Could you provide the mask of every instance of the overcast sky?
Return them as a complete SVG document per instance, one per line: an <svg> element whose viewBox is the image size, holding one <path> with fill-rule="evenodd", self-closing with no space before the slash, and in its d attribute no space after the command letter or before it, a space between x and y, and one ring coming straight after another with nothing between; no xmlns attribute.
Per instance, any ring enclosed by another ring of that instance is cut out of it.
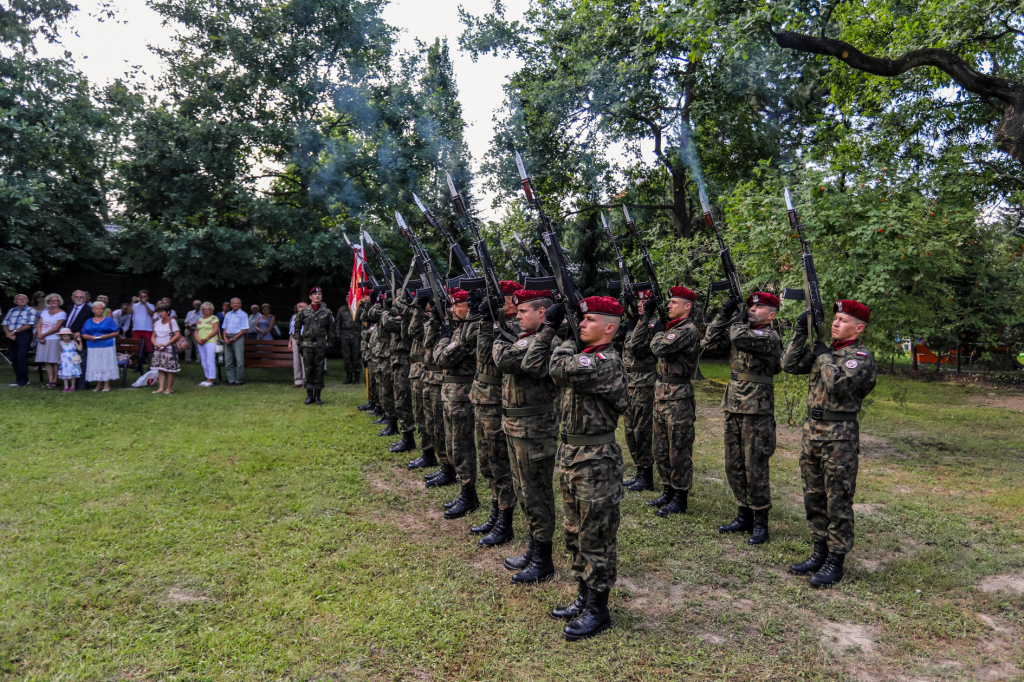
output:
<svg viewBox="0 0 1024 682"><path fill-rule="evenodd" d="M487 149L493 132L493 114L501 105L503 98L502 85L518 66L518 61L483 56L476 64L458 48L457 39L462 30L457 10L460 3L473 13L483 14L491 9L491 0L393 0L382 13L387 22L402 29L398 47L413 50L417 39L431 44L438 36L448 40L465 119L469 125L466 138L476 168ZM151 78L160 72L161 61L148 49L149 45L169 45L173 28L161 26L161 17L146 5L145 0L114 0L119 13L116 19L99 22L95 17L99 3L95 0L79 0L80 10L72 21L73 31L67 31L62 45L40 48L41 55L57 55L63 47L71 51L78 66L95 84L102 84L124 75L138 64ZM519 18L528 5L528 0L505 0L506 17ZM478 203L482 209L489 205L489 200Z"/></svg>

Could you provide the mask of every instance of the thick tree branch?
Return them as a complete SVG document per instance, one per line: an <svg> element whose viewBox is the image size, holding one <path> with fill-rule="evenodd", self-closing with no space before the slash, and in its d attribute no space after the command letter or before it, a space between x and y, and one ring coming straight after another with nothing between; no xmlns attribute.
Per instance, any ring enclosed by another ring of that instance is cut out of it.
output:
<svg viewBox="0 0 1024 682"><path fill-rule="evenodd" d="M856 70L888 78L895 77L919 67L933 67L943 72L964 89L979 96L997 99L1006 105L1003 116L993 131L993 141L996 147L1019 161L1024 162L1024 84L996 76L979 72L954 53L946 50L931 48L914 49L895 59L873 57L865 54L851 44L835 39L769 28L779 47L837 58Z"/></svg>
<svg viewBox="0 0 1024 682"><path fill-rule="evenodd" d="M624 205L633 208L661 210L674 210L674 205L658 205L636 204L630 203L626 204L620 203L614 203L612 204L599 204L575 211L568 212L564 214L566 216L598 210L617 208Z"/></svg>

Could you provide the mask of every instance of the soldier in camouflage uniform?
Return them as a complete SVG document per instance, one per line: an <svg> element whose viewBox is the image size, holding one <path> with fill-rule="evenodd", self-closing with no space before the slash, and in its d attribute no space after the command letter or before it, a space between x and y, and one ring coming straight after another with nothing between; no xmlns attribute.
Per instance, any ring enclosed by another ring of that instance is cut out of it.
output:
<svg viewBox="0 0 1024 682"><path fill-rule="evenodd" d="M392 380L395 409L390 425L392 431L399 433L398 423L401 422L401 440L391 445L390 452L405 452L415 448L414 431L415 427L410 376L411 368L410 352L412 344L410 329L413 316L412 305L405 298L405 293L401 292L390 308L386 308L382 316L382 323L386 332L390 333L392 337L391 359L390 366Z"/></svg>
<svg viewBox="0 0 1024 682"><path fill-rule="evenodd" d="M461 492L443 514L446 519L455 519L463 517L479 508L479 501L476 490L477 468L476 449L474 437L475 425L474 408L470 398L476 367L476 349L477 339L472 335L473 327L467 323L469 313L468 292L454 288L450 293L453 302L452 311L454 327L442 331L434 348L434 360L444 371L442 391L446 445L449 457L461 484Z"/></svg>
<svg viewBox="0 0 1024 682"><path fill-rule="evenodd" d="M748 543L752 545L763 544L769 540L768 515L771 505L769 474L769 460L776 448L776 425L774 415L774 375L781 371L782 346L780 336L770 325L779 308L779 299L770 293L755 292L745 300L750 312L741 309L737 302L728 297L723 304L721 312L708 328L704 342L706 348L730 343L731 379L727 386L722 408L726 412L725 433L725 461L726 475L738 505L738 514L732 522L718 527L721 533L751 532Z"/></svg>
<svg viewBox="0 0 1024 682"><path fill-rule="evenodd" d="M550 290L520 291L513 293L512 301L516 304L520 329L519 338L514 341L498 337L493 345L493 358L498 369L503 375L502 401L504 417L503 426L509 445L510 458L516 495L528 522L530 533L529 544L522 555L505 558L504 565L509 570L517 571L510 579L515 585L541 582L553 577L552 547L556 513L553 484L558 428L557 398L558 390L548 374L551 352L557 346L556 327L544 326L546 309L554 304L553 294Z"/></svg>
<svg viewBox="0 0 1024 682"><path fill-rule="evenodd" d="M410 350L410 382L414 420L421 439L422 454L416 459L406 465L409 470L435 465L437 461L427 423L424 399L424 377L426 373L425 324L427 315L425 308L430 296L431 290L426 288L417 290L416 299L411 307L412 315L409 327L409 333L412 343Z"/></svg>
<svg viewBox="0 0 1024 682"><path fill-rule="evenodd" d="M870 319L870 309L855 300L842 300L835 303L831 347L820 340L809 346L806 311L798 318L796 333L783 358L783 369L792 374L811 374L807 401L808 416L803 425L803 440L800 462L806 514L814 547L811 557L802 563L791 566L790 571L798 575L812 574L810 584L815 587L831 586L843 578L845 555L852 550L854 542L854 523L853 500L859 463L859 423L856 419L863 400L873 389L877 380L877 366L872 353L859 339Z"/></svg>
<svg viewBox="0 0 1024 682"><path fill-rule="evenodd" d="M385 296L381 294L368 313L368 319L371 323L372 330L369 345L371 359L371 369L374 373L380 409L378 419L372 423L389 425L394 411L393 390L389 372L390 356L390 335L385 332L381 323L384 307ZM385 435L386 428L377 435Z"/></svg>
<svg viewBox="0 0 1024 682"><path fill-rule="evenodd" d="M443 371L435 362L435 351L442 326L440 311L431 301L422 301L423 306L430 308L424 324L424 349L423 402L426 427L441 467L438 471L425 475L424 480L427 488L454 485L458 479L449 454L445 433L444 414L442 394L443 382ZM447 295L442 291L441 296Z"/></svg>
<svg viewBox="0 0 1024 682"><path fill-rule="evenodd" d="M580 302L579 336L584 348L580 353L574 339L564 341L551 355L549 373L554 382L563 388L562 441L557 454L560 466L559 481L563 499L566 546L572 556L571 572L578 582L578 596L571 605L551 611L553 617L571 620L562 632L566 640L575 641L593 636L612 625L607 605L610 589L615 585L617 565L617 534L620 521L619 505L624 496L622 481L622 453L615 436L619 416L625 413L629 405L625 367L611 344L621 320L622 308L613 298L594 296ZM564 316L564 310L557 304L547 309L545 325L557 325Z"/></svg>
<svg viewBox="0 0 1024 682"><path fill-rule="evenodd" d="M623 418L623 422L627 446L636 469L634 477L622 483L629 490L637 491L654 490L653 470L654 458L652 443L653 429L653 413L655 397L656 359L651 352L648 329L642 324L634 324L625 338L622 358L626 368L630 406ZM651 308L645 302L650 292L639 292L641 315Z"/></svg>
<svg viewBox="0 0 1024 682"><path fill-rule="evenodd" d="M360 384L360 374L362 370L360 351L360 323L355 320L347 303L339 308L336 317L336 329L335 334L339 341L346 374L346 378L343 384Z"/></svg>
<svg viewBox="0 0 1024 682"><path fill-rule="evenodd" d="M371 298L368 294L362 298L357 309L356 317L361 326L360 333L360 355L362 359L362 371L366 373L367 387L367 403L357 407L361 411L376 411L378 404L376 381L370 367L371 355L369 350L372 331L371 324L368 320L368 313L372 305Z"/></svg>
<svg viewBox="0 0 1024 682"><path fill-rule="evenodd" d="M523 288L515 281L501 281L502 295L481 302L476 310L480 318L477 324L476 377L470 396L475 408L477 453L479 458L480 472L488 482L491 490L491 514L483 524L471 528L471 533L484 535L477 544L483 547L491 547L505 544L514 538L513 515L517 499L511 465L507 438L503 430L502 395L503 378L493 359L493 347L496 336L500 337L499 324L493 317L501 317L508 333L514 336L518 334L519 327L516 320L503 321L517 312L512 295Z"/></svg>
<svg viewBox="0 0 1024 682"><path fill-rule="evenodd" d="M697 294L685 287L672 286L667 307L669 322L664 326L660 320L652 318L660 302L655 297L645 303L644 314L634 333L637 344L649 338L649 349L658 360L653 421L653 453L664 487L662 496L646 505L658 507L657 515L661 518L686 512L693 477L692 450L695 434L695 401L692 381L700 349L700 335L691 317Z"/></svg>
<svg viewBox="0 0 1024 682"><path fill-rule="evenodd" d="M295 334L299 339L305 371L304 387L308 390L305 404L322 405L321 392L324 386L323 375L327 350L334 340L335 329L333 316L328 308L322 304L322 291L320 287L314 287L310 292L311 304L298 313L295 320Z"/></svg>

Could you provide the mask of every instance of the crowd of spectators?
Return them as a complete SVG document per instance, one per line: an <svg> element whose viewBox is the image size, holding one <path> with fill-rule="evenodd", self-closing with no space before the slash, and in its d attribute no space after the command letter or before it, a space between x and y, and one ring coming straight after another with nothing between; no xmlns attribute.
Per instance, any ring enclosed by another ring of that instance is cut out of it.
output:
<svg viewBox="0 0 1024 682"><path fill-rule="evenodd" d="M116 342L118 338L141 339L141 351L132 364L141 373L147 364L158 373L155 393L173 394L174 378L183 364L195 362L201 365L204 377L199 386L207 388L216 384L218 360L223 364L227 386L241 386L244 378L244 345L246 339L269 340L283 336L269 304L253 305L246 313L239 298L222 303L220 312L216 312L213 303L194 300L189 311L180 323L168 297L152 303L148 291L143 290L119 308L110 310L108 296L97 296L94 302L89 292L76 289L67 305L60 295L35 292L32 297L18 293L3 318L3 330L8 340L7 359L14 368L15 379L9 386L22 387L29 385L29 368L33 361L45 370L44 388L59 388L62 381L65 392L86 390L91 382L96 392L109 391L111 380L119 379L121 368L129 358L118 357ZM288 349L293 356L295 386L302 386L304 375L301 356L294 338L294 314L287 333ZM295 314L307 304L301 303L295 307Z"/></svg>

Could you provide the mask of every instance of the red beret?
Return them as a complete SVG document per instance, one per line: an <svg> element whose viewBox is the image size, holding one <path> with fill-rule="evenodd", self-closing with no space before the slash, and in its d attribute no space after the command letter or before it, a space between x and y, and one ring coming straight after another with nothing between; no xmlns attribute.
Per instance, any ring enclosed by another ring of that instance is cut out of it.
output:
<svg viewBox="0 0 1024 682"><path fill-rule="evenodd" d="M780 299L776 296L770 293L764 292L753 292L746 300L747 305L760 304L769 306L778 309L780 306Z"/></svg>
<svg viewBox="0 0 1024 682"><path fill-rule="evenodd" d="M453 303L457 303L464 302L468 301L469 292L458 288L454 288L449 290L449 294Z"/></svg>
<svg viewBox="0 0 1024 682"><path fill-rule="evenodd" d="M652 293L650 289L647 289L636 292L636 294L639 300L646 300L650 297Z"/></svg>
<svg viewBox="0 0 1024 682"><path fill-rule="evenodd" d="M579 308L580 312L585 314L590 313L614 316L622 316L623 309L616 299L608 296L593 296L583 299L579 304Z"/></svg>
<svg viewBox="0 0 1024 682"><path fill-rule="evenodd" d="M311 295L315 293L322 293L322 291L321 287L317 286L315 286L310 290L309 294Z"/></svg>
<svg viewBox="0 0 1024 682"><path fill-rule="evenodd" d="M506 296L510 296L516 292L523 289L522 285L515 281L500 281L499 283L501 288L502 294Z"/></svg>
<svg viewBox="0 0 1024 682"><path fill-rule="evenodd" d="M695 302L697 299L696 293L686 287L680 286L674 286L670 288L670 297L681 298Z"/></svg>
<svg viewBox="0 0 1024 682"><path fill-rule="evenodd" d="M840 312L851 316L867 324L870 319L870 309L860 302L853 300L839 300L834 304L833 313Z"/></svg>
<svg viewBox="0 0 1024 682"><path fill-rule="evenodd" d="M533 300L544 298L554 298L554 293L550 290L532 290L520 289L512 293L513 303L517 305L523 303Z"/></svg>

